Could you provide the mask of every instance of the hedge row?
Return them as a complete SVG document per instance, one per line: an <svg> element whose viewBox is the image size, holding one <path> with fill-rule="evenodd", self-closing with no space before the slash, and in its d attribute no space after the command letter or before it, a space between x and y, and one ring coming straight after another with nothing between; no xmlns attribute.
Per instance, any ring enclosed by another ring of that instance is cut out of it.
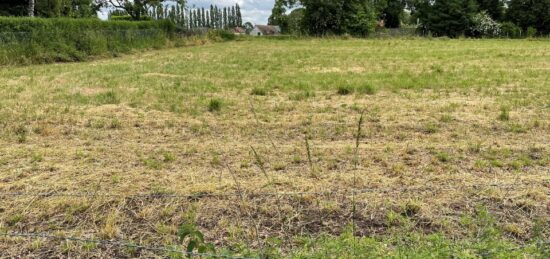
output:
<svg viewBox="0 0 550 259"><path fill-rule="evenodd" d="M118 21L102 21L95 19L80 19L58 18L53 19L33 18L0 18L0 64L24 64L58 62L75 61L85 60L94 56L113 56L136 49L157 48L165 46L169 40L174 37L176 29L175 25L168 21L144 21L140 22Z"/></svg>

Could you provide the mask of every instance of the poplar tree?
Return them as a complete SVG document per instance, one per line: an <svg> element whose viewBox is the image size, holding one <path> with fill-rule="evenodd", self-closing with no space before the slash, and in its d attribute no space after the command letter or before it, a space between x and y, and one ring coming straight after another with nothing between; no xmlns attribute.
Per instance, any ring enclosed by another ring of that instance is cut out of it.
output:
<svg viewBox="0 0 550 259"><path fill-rule="evenodd" d="M243 26L242 21L242 16L239 4L236 4L236 14L237 18L236 16L237 22L236 22L237 24L236 25L240 27L242 27Z"/></svg>
<svg viewBox="0 0 550 259"><path fill-rule="evenodd" d="M224 7L223 12L223 27L224 29L228 28L228 12L227 7Z"/></svg>
<svg viewBox="0 0 550 259"><path fill-rule="evenodd" d="M210 5L210 10L209 14L210 24L211 27L216 28L215 24L214 13L214 9L213 5Z"/></svg>
<svg viewBox="0 0 550 259"><path fill-rule="evenodd" d="M231 28L235 27L236 23L236 15L235 8L233 5L230 10L230 26Z"/></svg>
<svg viewBox="0 0 550 259"><path fill-rule="evenodd" d="M206 27L207 21L206 23L206 18L205 9L203 8L201 8L201 15L202 27Z"/></svg>
<svg viewBox="0 0 550 259"><path fill-rule="evenodd" d="M214 27L217 29L219 29L219 18L218 20L219 11L217 6L214 6L213 20L215 25Z"/></svg>

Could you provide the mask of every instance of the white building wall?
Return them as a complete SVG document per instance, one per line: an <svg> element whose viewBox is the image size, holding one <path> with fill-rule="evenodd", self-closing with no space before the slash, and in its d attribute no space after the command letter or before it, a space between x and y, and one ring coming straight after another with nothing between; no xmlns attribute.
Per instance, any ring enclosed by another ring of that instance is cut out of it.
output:
<svg viewBox="0 0 550 259"><path fill-rule="evenodd" d="M257 28L254 28L250 33L251 36L263 36L262 32Z"/></svg>

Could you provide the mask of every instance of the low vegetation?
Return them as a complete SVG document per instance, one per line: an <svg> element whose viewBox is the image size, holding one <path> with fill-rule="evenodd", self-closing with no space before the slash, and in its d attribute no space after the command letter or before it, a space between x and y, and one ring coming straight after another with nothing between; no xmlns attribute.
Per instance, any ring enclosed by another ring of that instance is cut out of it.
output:
<svg viewBox="0 0 550 259"><path fill-rule="evenodd" d="M349 257L368 254L374 257L548 257L550 164L549 40L456 40L414 39L314 39L290 40L253 39L182 48L163 49L86 62L0 68L0 254L5 257L126 257L183 256L173 250L259 257ZM5 233L49 233L55 238L5 237ZM96 240L115 240L122 243L92 242ZM66 240L67 235L85 240Z"/></svg>
<svg viewBox="0 0 550 259"><path fill-rule="evenodd" d="M61 18L51 19L29 18L0 18L0 65L15 64L49 63L54 62L80 61L99 56L115 56L135 50L160 48L175 44L168 43L175 40L175 25L168 21L116 22L106 22L95 19L77 19Z"/></svg>

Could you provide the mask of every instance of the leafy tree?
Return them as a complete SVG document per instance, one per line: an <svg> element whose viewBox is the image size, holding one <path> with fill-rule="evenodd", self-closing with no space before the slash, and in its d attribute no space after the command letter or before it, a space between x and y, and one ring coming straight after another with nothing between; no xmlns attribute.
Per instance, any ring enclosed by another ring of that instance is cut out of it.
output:
<svg viewBox="0 0 550 259"><path fill-rule="evenodd" d="M289 17L287 15L287 10L288 10L294 7L297 3L297 1L289 0L276 0L270 16L268 20L268 24L271 25L275 25L280 26L282 32L284 33L288 33L289 31L289 20L288 22Z"/></svg>
<svg viewBox="0 0 550 259"><path fill-rule="evenodd" d="M287 29L289 34L303 34L304 32L302 24L303 19L304 15L304 8L297 8L292 11L288 16L287 20L288 24L288 28Z"/></svg>
<svg viewBox="0 0 550 259"><path fill-rule="evenodd" d="M302 0L301 3L304 7L303 27L311 34L319 35L348 33L360 36L364 36L373 31L376 21L376 9L374 5L371 1L357 0L332 0L328 1L322 0Z"/></svg>
<svg viewBox="0 0 550 259"><path fill-rule="evenodd" d="M539 33L548 34L550 33L550 0L510 0L508 4L508 10L506 15L506 19L512 22L521 27L523 31L527 31L531 27L537 30Z"/></svg>
<svg viewBox="0 0 550 259"><path fill-rule="evenodd" d="M245 22L247 23L243 23L245 24L243 25L245 29L247 34L251 34L249 33L253 30L254 26L251 22Z"/></svg>
<svg viewBox="0 0 550 259"><path fill-rule="evenodd" d="M347 33L358 36L366 36L374 30L376 22L376 8L367 1L355 0L345 0L343 6L343 22L342 27L345 33Z"/></svg>
<svg viewBox="0 0 550 259"><path fill-rule="evenodd" d="M202 8L199 10L200 14L200 19L201 25L199 26L204 27L206 26L206 22L204 8Z"/></svg>
<svg viewBox="0 0 550 259"><path fill-rule="evenodd" d="M477 0L477 3L480 11L484 11L494 20L499 21L497 20L501 20L504 18L505 8L505 0Z"/></svg>
<svg viewBox="0 0 550 259"><path fill-rule="evenodd" d="M73 18L90 17L95 16L97 10L97 7L92 0L2 0L0 4L0 16L30 16L53 17L75 17Z"/></svg>
<svg viewBox="0 0 550 259"><path fill-rule="evenodd" d="M192 10L189 10L188 14L187 18L188 16L188 23L189 29L193 29L193 14Z"/></svg>
<svg viewBox="0 0 550 259"><path fill-rule="evenodd" d="M303 24L306 30L311 34L317 35L336 34L340 34L344 33L342 28L343 20L343 9L341 1L306 0L302 3L305 7Z"/></svg>
<svg viewBox="0 0 550 259"><path fill-rule="evenodd" d="M400 27L401 23L401 18L404 12L404 9L406 5L406 2L402 0L388 0L387 3L386 7L382 10L382 18L383 18L385 22L385 26L389 28L396 28Z"/></svg>
<svg viewBox="0 0 550 259"><path fill-rule="evenodd" d="M220 7L218 10L217 16L218 22L218 29L222 29L224 25L223 24L223 11Z"/></svg>
<svg viewBox="0 0 550 259"><path fill-rule="evenodd" d="M472 23L472 27L470 28L470 32L472 36L481 37L497 37L501 35L502 31L502 25L492 19L492 18L485 10L480 13L476 14L473 18Z"/></svg>
<svg viewBox="0 0 550 259"><path fill-rule="evenodd" d="M190 12L190 18L191 16L190 20L191 26L192 28L196 28L198 27L197 24L197 19L196 10L194 9L193 8Z"/></svg>
<svg viewBox="0 0 550 259"><path fill-rule="evenodd" d="M134 20L141 20L147 15L149 10L159 5L163 2L168 0L96 0L98 6L103 7L112 7L126 11L132 18ZM179 2L186 3L182 0L179 0Z"/></svg>
<svg viewBox="0 0 550 259"><path fill-rule="evenodd" d="M209 18L210 22L209 22L211 27L216 28L215 14L214 7L213 5L210 5Z"/></svg>
<svg viewBox="0 0 550 259"><path fill-rule="evenodd" d="M228 16L228 12L227 7L224 7L223 10L223 28L228 28L229 24Z"/></svg>
<svg viewBox="0 0 550 259"><path fill-rule="evenodd" d="M0 16L23 16L28 15L29 2L25 0L3 0L1 1L0 2Z"/></svg>
<svg viewBox="0 0 550 259"><path fill-rule="evenodd" d="M416 3L417 15L421 23L421 30L431 33L435 36L443 36L456 37L467 34L469 29L471 26L473 18L477 13L477 6L474 0L424 0L424 1Z"/></svg>
<svg viewBox="0 0 550 259"><path fill-rule="evenodd" d="M244 26L243 25L242 16L241 10L239 4L236 4L236 25L240 27Z"/></svg>

